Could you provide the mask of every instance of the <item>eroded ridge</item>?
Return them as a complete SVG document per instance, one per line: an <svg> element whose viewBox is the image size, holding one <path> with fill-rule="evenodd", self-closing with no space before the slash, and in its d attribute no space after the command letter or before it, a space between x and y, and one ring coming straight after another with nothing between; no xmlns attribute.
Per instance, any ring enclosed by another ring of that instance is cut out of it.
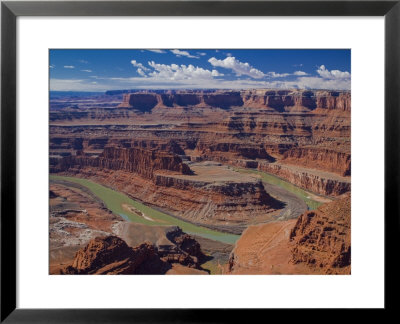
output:
<svg viewBox="0 0 400 324"><path fill-rule="evenodd" d="M304 213L296 219L282 222L277 222L249 227L240 238L231 254L226 271L227 274L294 274L298 273L307 274L351 274L351 246L350 213L351 196L347 194L335 201L322 205L316 210Z"/></svg>

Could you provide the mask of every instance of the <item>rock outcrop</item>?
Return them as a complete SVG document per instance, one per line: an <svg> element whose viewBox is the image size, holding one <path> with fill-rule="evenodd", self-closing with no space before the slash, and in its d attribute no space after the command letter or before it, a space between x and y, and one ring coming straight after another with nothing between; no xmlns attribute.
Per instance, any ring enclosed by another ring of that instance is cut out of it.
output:
<svg viewBox="0 0 400 324"><path fill-rule="evenodd" d="M289 242L290 231L297 220L290 220L288 221L282 221L248 227L239 239L230 255L225 273L228 274L243 274L247 275L254 274L282 274L301 273L305 274L311 272L305 267L299 271L300 265L296 265L290 262L291 256Z"/></svg>
<svg viewBox="0 0 400 324"><path fill-rule="evenodd" d="M298 219L290 234L290 239L293 244L292 253L292 263L304 263L311 267L319 268L328 273L350 273L351 253L351 195L346 196L333 202L322 205L317 210L304 213Z"/></svg>
<svg viewBox="0 0 400 324"><path fill-rule="evenodd" d="M185 233L178 226L152 225L152 226L128 222L124 222L115 227L115 231L116 235L123 239L129 246L134 247L139 245L145 242L149 242L156 247L158 254L162 260L170 264L179 264L189 268L201 270L201 265L207 258L203 253L200 247L200 245L194 237Z"/></svg>
<svg viewBox="0 0 400 324"><path fill-rule="evenodd" d="M149 241L141 243L133 247L128 245L125 241L118 237L113 235L94 238L84 247L76 252L75 256L71 264L61 269L61 274L164 274L168 272L175 263L189 269L194 269L203 270L200 264L206 260L206 256L202 252L199 243L189 235L185 233L178 227L167 228L166 234L166 238L169 243L161 244L157 247ZM153 228L149 226L137 225L141 230L153 232ZM129 226L132 224L121 223L122 226ZM157 238L158 242L162 241L162 236ZM155 231L159 229L156 226Z"/></svg>
<svg viewBox="0 0 400 324"><path fill-rule="evenodd" d="M351 97L350 92L327 91L323 92L318 92L316 96L316 104L317 108L329 109L333 109L347 111L349 112L351 109Z"/></svg>
<svg viewBox="0 0 400 324"><path fill-rule="evenodd" d="M164 274L168 269L168 265L160 259L154 246L146 242L134 248L129 247L123 240L115 236L110 236L106 237L98 237L90 241L87 246L77 252L73 263L65 268L64 274Z"/></svg>
<svg viewBox="0 0 400 324"><path fill-rule="evenodd" d="M317 210L305 212L296 220L274 222L249 227L240 238L231 254L226 270L226 274L351 274L351 264L350 195L344 195L337 200L321 205Z"/></svg>
<svg viewBox="0 0 400 324"><path fill-rule="evenodd" d="M166 237L172 242L173 242L176 248L172 250L160 252L161 258L166 261L170 263L177 263L181 264L185 266L201 269L200 264L206 260L206 256L202 252L200 245L193 237L185 233L184 234L179 227L175 227L166 233Z"/></svg>

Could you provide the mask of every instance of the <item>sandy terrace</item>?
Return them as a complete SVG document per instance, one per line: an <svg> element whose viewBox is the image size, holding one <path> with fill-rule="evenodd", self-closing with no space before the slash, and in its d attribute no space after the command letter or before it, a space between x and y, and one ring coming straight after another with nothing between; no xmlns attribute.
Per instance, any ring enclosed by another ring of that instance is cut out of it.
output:
<svg viewBox="0 0 400 324"><path fill-rule="evenodd" d="M207 161L202 162L188 164L194 173L193 175L180 175L182 174L174 175L168 175L175 178L193 181L214 183L223 182L246 183L255 183L260 180L258 180L255 178L248 175L239 173L234 171L227 166L221 164L217 162ZM163 174L162 171L158 173Z"/></svg>

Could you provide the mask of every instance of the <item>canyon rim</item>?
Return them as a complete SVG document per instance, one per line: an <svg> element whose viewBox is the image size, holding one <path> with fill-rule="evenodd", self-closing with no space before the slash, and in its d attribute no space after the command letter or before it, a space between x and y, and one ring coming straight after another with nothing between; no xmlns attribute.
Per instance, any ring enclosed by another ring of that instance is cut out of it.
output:
<svg viewBox="0 0 400 324"><path fill-rule="evenodd" d="M281 274L349 275L351 270L351 51L344 49L307 50L297 49L156 49L108 50L50 49L49 110L49 273L53 275L104 274L200 275Z"/></svg>

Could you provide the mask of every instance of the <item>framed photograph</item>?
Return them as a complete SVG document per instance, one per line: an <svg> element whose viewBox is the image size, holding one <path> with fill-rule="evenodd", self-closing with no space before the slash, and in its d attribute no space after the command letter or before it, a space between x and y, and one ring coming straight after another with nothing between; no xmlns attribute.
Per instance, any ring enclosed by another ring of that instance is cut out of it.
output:
<svg viewBox="0 0 400 324"><path fill-rule="evenodd" d="M253 1L218 1L36 2L4 1L1 6L2 32L1 162L1 320L7 322L163 322L234 321L239 311L304 308L372 308L391 309L394 301L388 297L396 285L392 257L398 228L399 102L399 27L400 4L396 1Z"/></svg>

